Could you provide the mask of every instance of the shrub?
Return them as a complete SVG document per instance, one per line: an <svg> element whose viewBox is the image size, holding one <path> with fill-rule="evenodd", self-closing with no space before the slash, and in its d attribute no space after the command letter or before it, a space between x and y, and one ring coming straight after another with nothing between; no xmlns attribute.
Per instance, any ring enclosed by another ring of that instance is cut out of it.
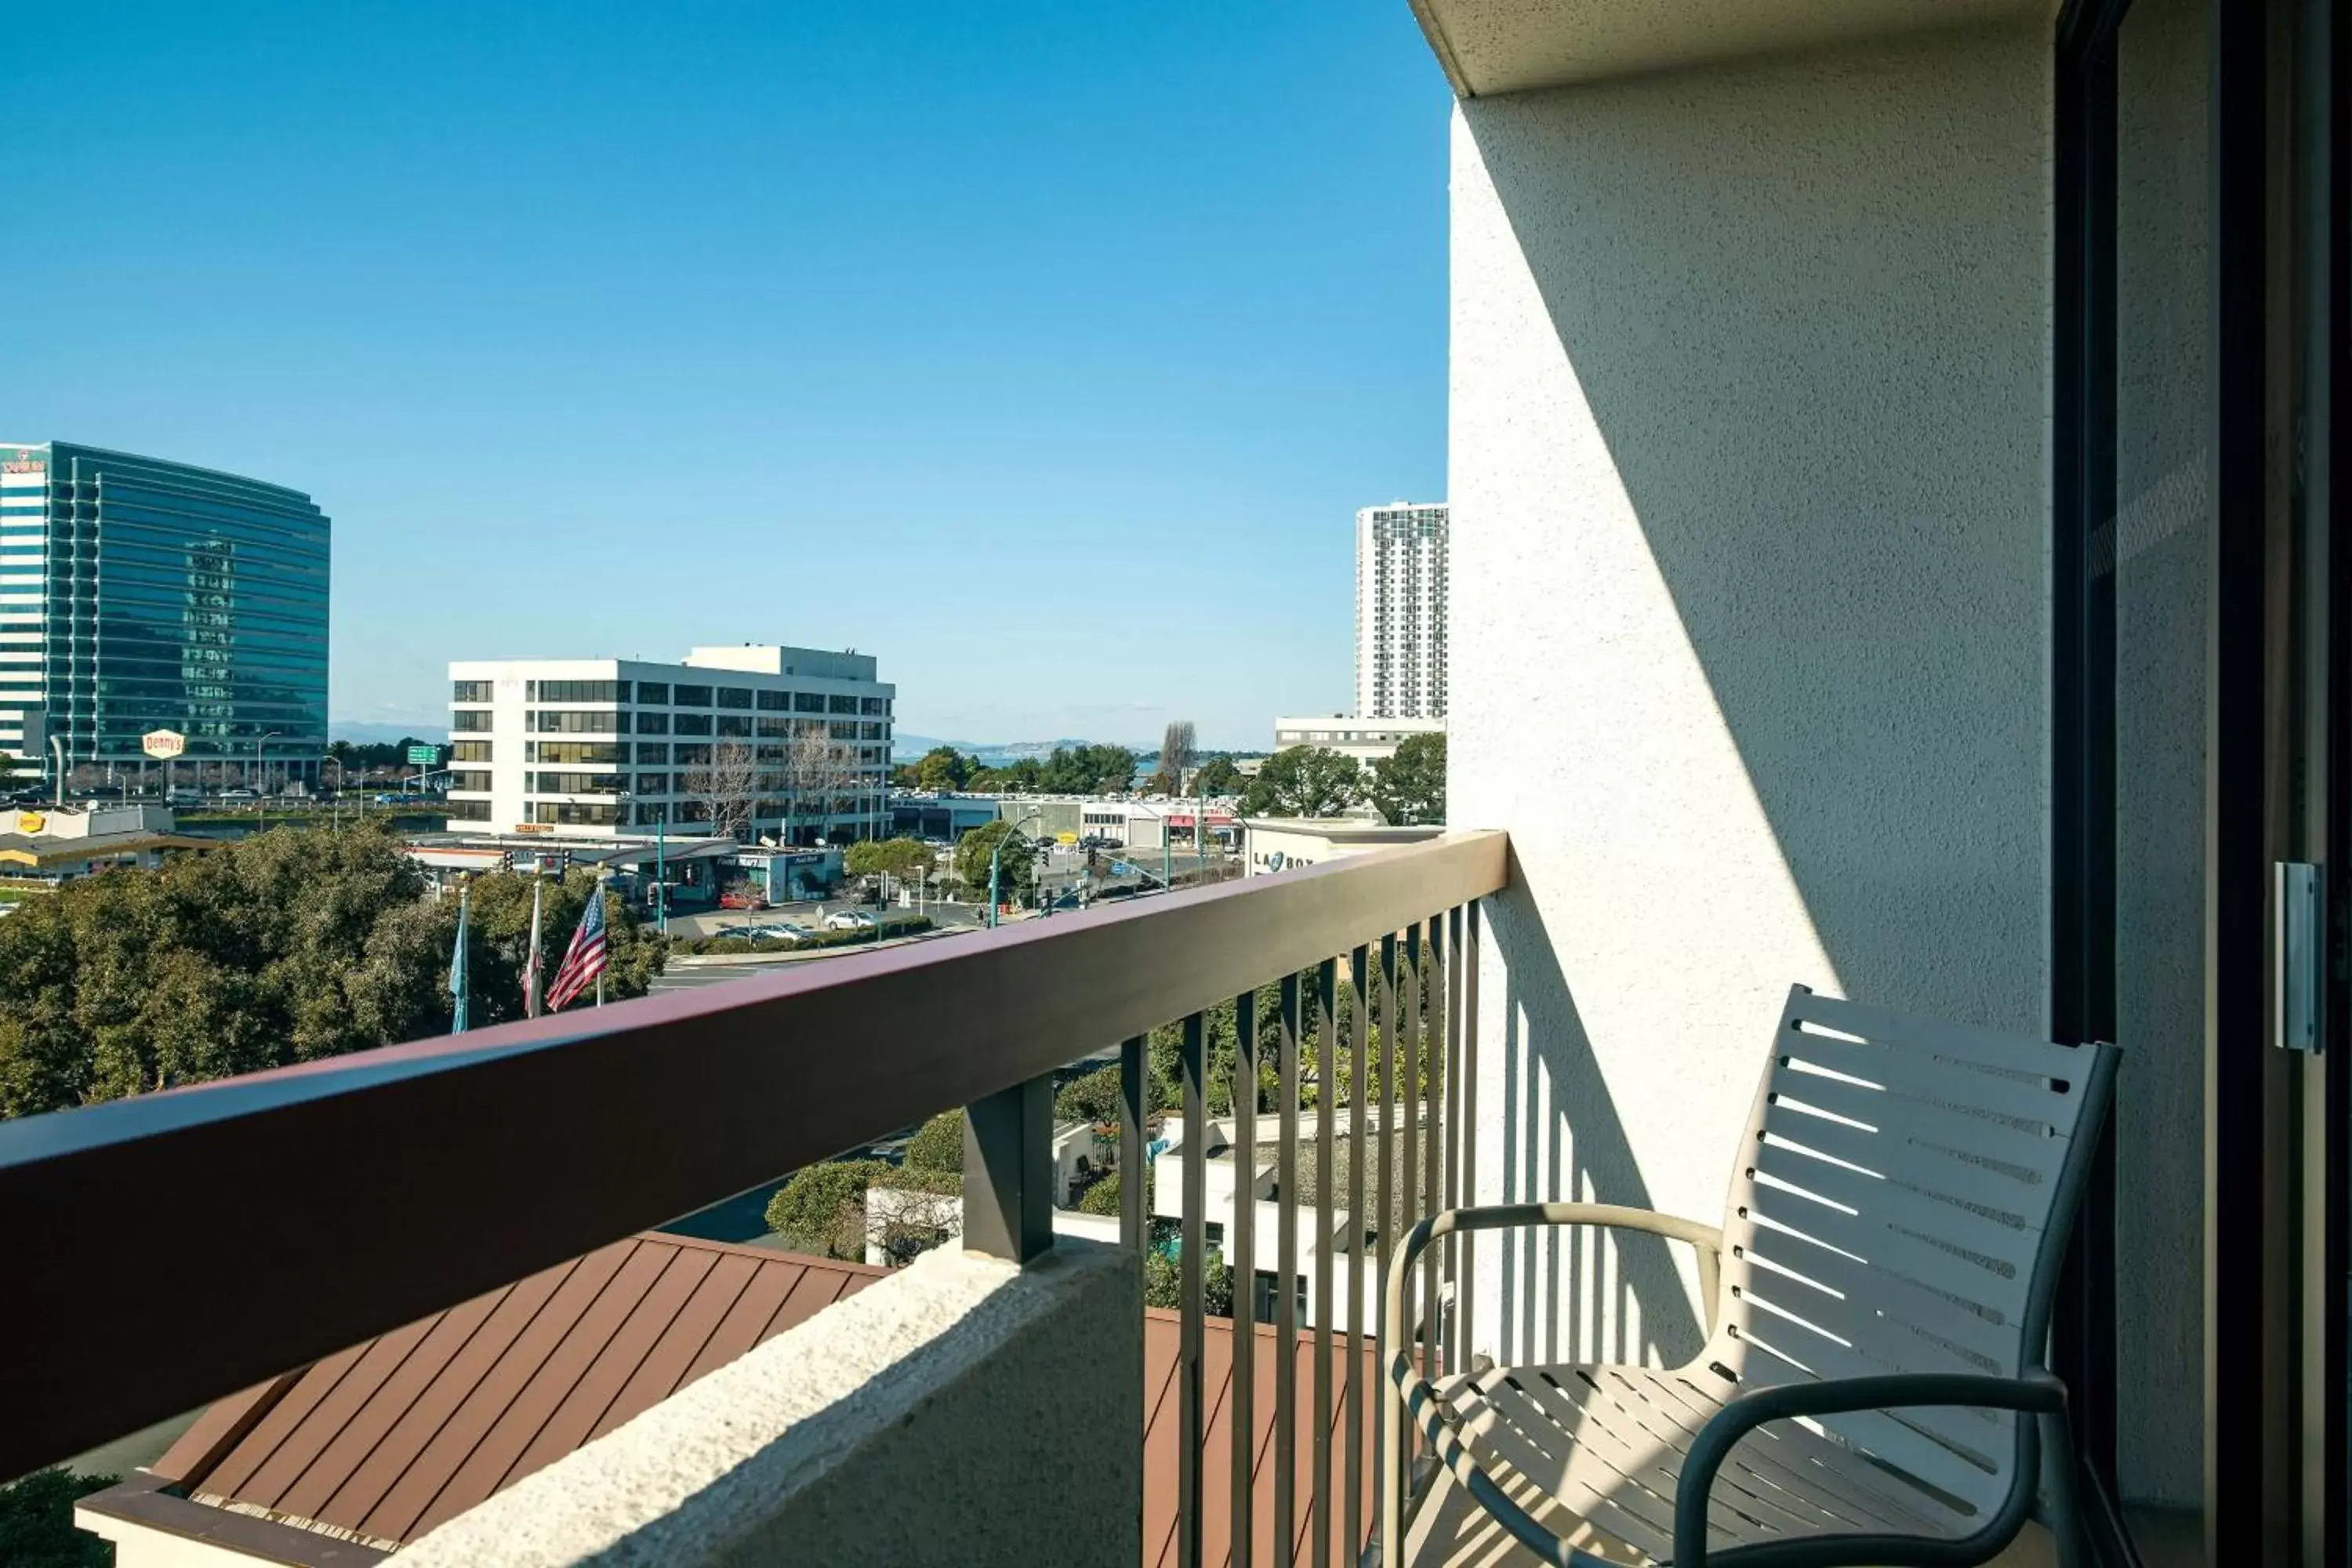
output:
<svg viewBox="0 0 2352 1568"><path fill-rule="evenodd" d="M963 1177L960 1168L950 1171L921 1167L910 1163L900 1167L883 1165L871 1173L869 1186L944 1196L960 1196L963 1191Z"/></svg>
<svg viewBox="0 0 2352 1568"><path fill-rule="evenodd" d="M960 1201L963 1184L961 1173L909 1166L886 1167L873 1173L861 1221L865 1228L861 1240L873 1242L893 1268L906 1265L918 1255L945 1243L960 1226ZM919 1194L912 1201L883 1199L884 1193Z"/></svg>
<svg viewBox="0 0 2352 1568"><path fill-rule="evenodd" d="M1177 1255L1153 1248L1144 1254L1144 1305L1179 1311L1182 1306L1180 1266ZM1213 1252L1205 1257L1202 1280L1205 1315L1231 1319L1234 1314L1234 1282L1231 1269Z"/></svg>
<svg viewBox="0 0 2352 1568"><path fill-rule="evenodd" d="M116 1476L86 1475L58 1468L36 1472L0 1487L0 1561L15 1568L104 1568L114 1562L113 1547L99 1537L75 1528L72 1505L78 1498L116 1484Z"/></svg>
<svg viewBox="0 0 2352 1568"><path fill-rule="evenodd" d="M1117 1218L1121 1215L1122 1172L1114 1168L1096 1181L1084 1192L1076 1206L1080 1213ZM1152 1194L1152 1177L1148 1168L1144 1179L1144 1210L1148 1215L1150 1212Z"/></svg>
<svg viewBox="0 0 2352 1568"><path fill-rule="evenodd" d="M856 1261L864 1258L864 1206L867 1187L877 1173L893 1172L890 1166L873 1161L835 1161L802 1169L772 1195L763 1215L768 1226L799 1250L826 1257Z"/></svg>
<svg viewBox="0 0 2352 1568"><path fill-rule="evenodd" d="M960 1108L935 1115L909 1140L906 1152L907 1166L920 1170L954 1173L960 1177L963 1165L964 1112Z"/></svg>

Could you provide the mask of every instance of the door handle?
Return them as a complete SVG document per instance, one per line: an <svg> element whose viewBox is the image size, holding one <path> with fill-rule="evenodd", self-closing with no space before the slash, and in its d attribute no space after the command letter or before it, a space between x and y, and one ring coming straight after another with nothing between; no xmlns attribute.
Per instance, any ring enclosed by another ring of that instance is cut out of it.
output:
<svg viewBox="0 0 2352 1568"><path fill-rule="evenodd" d="M2281 861L2273 866L2273 1044L2285 1050L2314 1054L2321 1048L2322 981L2326 948L2321 867L2314 863Z"/></svg>

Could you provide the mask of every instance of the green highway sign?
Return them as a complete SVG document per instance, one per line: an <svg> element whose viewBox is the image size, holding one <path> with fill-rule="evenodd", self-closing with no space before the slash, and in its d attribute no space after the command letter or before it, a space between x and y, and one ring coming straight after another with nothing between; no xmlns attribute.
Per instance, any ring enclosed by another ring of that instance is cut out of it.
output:
<svg viewBox="0 0 2352 1568"><path fill-rule="evenodd" d="M436 764L440 758L439 747L431 745L412 745L407 749L406 759L408 763L420 766Z"/></svg>

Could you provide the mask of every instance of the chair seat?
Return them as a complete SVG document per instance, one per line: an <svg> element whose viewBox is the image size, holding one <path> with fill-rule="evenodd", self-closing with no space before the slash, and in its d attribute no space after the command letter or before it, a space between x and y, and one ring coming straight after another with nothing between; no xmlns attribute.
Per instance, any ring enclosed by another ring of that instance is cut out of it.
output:
<svg viewBox="0 0 2352 1568"><path fill-rule="evenodd" d="M1671 1372L1611 1364L1504 1367L1437 1384L1440 1401L1481 1468L1515 1497L1525 1499L1530 1484L1559 1507L1528 1510L1576 1546L1616 1561L1671 1564L1675 1490L1690 1442L1735 1386L1708 1369L1704 1357L1693 1366ZM1793 1422L1779 1422L1759 1429L1735 1447L1711 1489L1709 1550L1824 1535L1893 1533L1947 1538L1961 1536L1982 1522L1970 1512L1912 1486L1853 1447ZM1610 1539L1598 1542L1570 1525L1572 1519Z"/></svg>

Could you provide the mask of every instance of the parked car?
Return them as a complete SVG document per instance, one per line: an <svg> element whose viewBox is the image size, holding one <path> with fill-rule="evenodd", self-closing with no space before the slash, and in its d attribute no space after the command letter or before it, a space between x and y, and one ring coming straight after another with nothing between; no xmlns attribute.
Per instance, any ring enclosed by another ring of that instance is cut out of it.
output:
<svg viewBox="0 0 2352 1568"><path fill-rule="evenodd" d="M767 896L757 888L746 885L740 885L722 891L719 900L719 907L728 910L760 910L768 907Z"/></svg>
<svg viewBox="0 0 2352 1568"><path fill-rule="evenodd" d="M875 917L855 910L845 910L833 912L824 918L824 926L826 931L857 931L876 928L877 923Z"/></svg>
<svg viewBox="0 0 2352 1568"><path fill-rule="evenodd" d="M806 927L789 922L774 922L744 928L743 935L757 940L800 942L814 937L818 933Z"/></svg>
<svg viewBox="0 0 2352 1568"><path fill-rule="evenodd" d="M250 803L259 798L255 791L246 788L233 788L220 791L216 798L224 802Z"/></svg>

